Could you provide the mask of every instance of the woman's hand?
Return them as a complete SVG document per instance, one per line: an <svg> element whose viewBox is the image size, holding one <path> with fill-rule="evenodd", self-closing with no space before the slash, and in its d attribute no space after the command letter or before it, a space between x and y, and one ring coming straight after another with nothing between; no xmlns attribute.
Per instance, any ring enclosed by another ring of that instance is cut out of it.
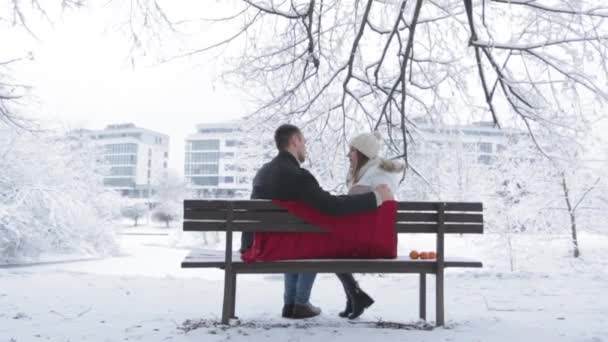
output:
<svg viewBox="0 0 608 342"><path fill-rule="evenodd" d="M383 202L387 201L391 201L395 199L389 187L385 184L382 184L378 186L373 190L378 194L379 194Z"/></svg>

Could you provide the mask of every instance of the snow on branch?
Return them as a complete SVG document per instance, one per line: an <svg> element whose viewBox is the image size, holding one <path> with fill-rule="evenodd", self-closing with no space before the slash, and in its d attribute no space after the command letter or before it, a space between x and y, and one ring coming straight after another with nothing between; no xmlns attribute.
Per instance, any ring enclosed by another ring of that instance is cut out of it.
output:
<svg viewBox="0 0 608 342"><path fill-rule="evenodd" d="M552 6L541 4L536 0L491 0L492 2L501 3L512 5L519 5L547 12L563 14L586 16L593 17L597 17L608 18L608 7L599 7L591 9L585 10L579 10L572 8L561 8L558 6Z"/></svg>
<svg viewBox="0 0 608 342"><path fill-rule="evenodd" d="M407 160L407 150L417 135L416 121L437 124L456 121L491 121L496 127L513 126L528 130L532 137L540 128L582 130L590 113L601 113L600 107L607 102L605 85L608 81L608 25L604 19L608 13L599 0L582 3L569 0L542 1L504 0L483 1L461 0L358 1L353 4L335 0L245 0L235 2L231 13L216 16L227 29L218 42L196 48L188 47L173 56L194 56L204 53L229 51L223 80L244 90L256 106L249 117L264 122L292 122L312 130L316 136L331 135L333 148L345 150L348 138L358 132L376 129L384 131L392 154Z"/></svg>

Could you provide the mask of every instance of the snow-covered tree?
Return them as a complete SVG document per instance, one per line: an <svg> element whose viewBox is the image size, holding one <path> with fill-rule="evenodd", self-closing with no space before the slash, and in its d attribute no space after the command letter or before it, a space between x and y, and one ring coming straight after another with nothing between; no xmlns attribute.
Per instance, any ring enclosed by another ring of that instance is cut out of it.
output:
<svg viewBox="0 0 608 342"><path fill-rule="evenodd" d="M122 216L129 219L133 220L135 228L137 227L140 219L147 214L149 210L147 205L143 203L138 203L132 204L126 206L121 209Z"/></svg>
<svg viewBox="0 0 608 342"><path fill-rule="evenodd" d="M171 222L180 220L183 216L183 200L188 197L189 192L182 178L174 174L170 174L167 177L163 177L158 184L157 191L152 201L157 204L152 215L155 220L165 223L168 229Z"/></svg>
<svg viewBox="0 0 608 342"><path fill-rule="evenodd" d="M206 22L216 32L222 32L214 43L194 48L190 45L163 52L162 61L184 58L210 51L227 52L232 58L225 77L250 94L258 106L254 113L262 122L290 122L310 127L316 135L335 138L330 145L340 149L354 131L381 129L389 136L397 129L398 154L407 159L408 145L416 135L417 127L412 118L424 116L434 123L446 123L454 119L493 120L496 125L523 128L534 134L544 127L555 130L563 125L562 115L572 115L585 120L597 113L608 99L605 85L608 79L608 21L608 10L601 0L577 1L570 0L540 1L515 0L383 1L373 0L346 2L336 0L264 1L247 0L227 2L232 11L217 11L218 16L205 12L205 20L188 20L172 5L143 0L129 12L130 34L135 47L152 47L151 41L166 38L171 33L193 32ZM180 37L187 44L194 43L183 33Z"/></svg>
<svg viewBox="0 0 608 342"><path fill-rule="evenodd" d="M599 191L603 175L590 167L584 156L581 146L572 140L547 136L539 140L550 155L543 154L528 137L520 136L514 138L507 150L500 157L493 173L494 180L498 187L496 193L496 200L489 203L493 216L495 227L504 227L505 232L526 232L531 231L540 232L563 233L570 232L574 258L581 254L577 234L581 226L588 230L599 219L602 211L592 210L591 202L598 203Z"/></svg>
<svg viewBox="0 0 608 342"><path fill-rule="evenodd" d="M180 220L180 217L182 217L183 205L175 202L170 203L166 203L158 205L154 210L152 216L154 220L165 223L166 224L166 228L170 228L170 223Z"/></svg>
<svg viewBox="0 0 608 342"><path fill-rule="evenodd" d="M113 252L116 248L110 222L115 215L113 203L118 200L115 194L104 189L101 176L96 166L97 150L83 141L67 138L63 135L47 134L12 133L7 130L0 130L0 256L3 262L12 261L22 258L35 258L44 253L71 253L104 254Z"/></svg>

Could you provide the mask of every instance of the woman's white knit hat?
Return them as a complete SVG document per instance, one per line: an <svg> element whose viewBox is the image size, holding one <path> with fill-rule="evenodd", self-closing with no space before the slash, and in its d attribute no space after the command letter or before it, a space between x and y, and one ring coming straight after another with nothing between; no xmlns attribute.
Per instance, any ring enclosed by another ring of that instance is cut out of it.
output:
<svg viewBox="0 0 608 342"><path fill-rule="evenodd" d="M356 136L350 141L349 146L359 151L371 160L377 157L380 150L382 139L382 135L377 131L371 133L364 133Z"/></svg>

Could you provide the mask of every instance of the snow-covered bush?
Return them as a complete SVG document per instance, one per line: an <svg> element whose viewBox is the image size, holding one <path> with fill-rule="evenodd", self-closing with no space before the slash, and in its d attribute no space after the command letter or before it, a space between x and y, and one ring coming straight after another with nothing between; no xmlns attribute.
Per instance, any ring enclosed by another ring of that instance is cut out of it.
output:
<svg viewBox="0 0 608 342"><path fill-rule="evenodd" d="M116 213L111 204L117 202L116 195L104 189L99 168L96 163L98 154L94 147L84 140L49 134L32 134L23 132L19 134L6 130L0 132L0 263L11 262L21 259L34 259L42 254L81 253L99 255L113 252L117 248L109 222Z"/></svg>
<svg viewBox="0 0 608 342"><path fill-rule="evenodd" d="M148 212L148 207L143 203L139 203L135 204L129 205L121 209L121 213L123 217L128 218L134 221L134 226L137 227L139 222L139 219L145 216Z"/></svg>
<svg viewBox="0 0 608 342"><path fill-rule="evenodd" d="M156 207L153 213L152 218L157 221L162 222L166 224L166 228L170 228L170 223L179 220L181 216L182 205L178 202L172 201L173 202L162 203Z"/></svg>

